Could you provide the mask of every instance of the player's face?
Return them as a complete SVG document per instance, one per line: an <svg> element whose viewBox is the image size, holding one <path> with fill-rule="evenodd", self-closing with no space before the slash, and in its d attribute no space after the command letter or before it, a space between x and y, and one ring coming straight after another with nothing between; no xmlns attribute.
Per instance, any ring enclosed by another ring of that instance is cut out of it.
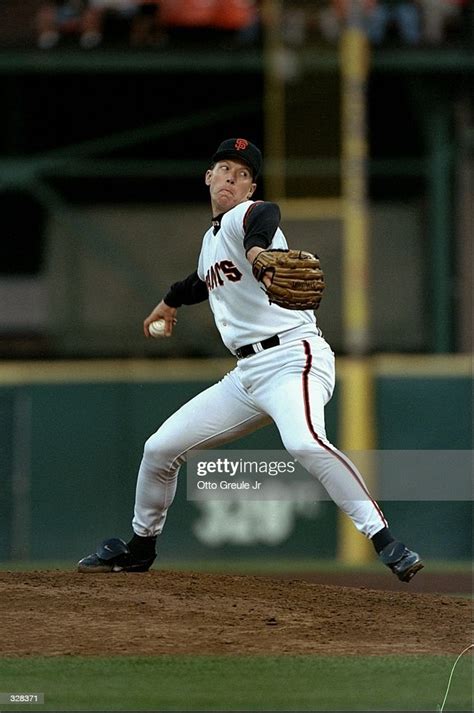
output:
<svg viewBox="0 0 474 713"><path fill-rule="evenodd" d="M253 181L251 170L246 163L238 160L230 159L226 159L217 162L214 167L206 172L205 181L209 187L212 209L214 215L226 212L242 202L249 199L252 195L257 185Z"/></svg>

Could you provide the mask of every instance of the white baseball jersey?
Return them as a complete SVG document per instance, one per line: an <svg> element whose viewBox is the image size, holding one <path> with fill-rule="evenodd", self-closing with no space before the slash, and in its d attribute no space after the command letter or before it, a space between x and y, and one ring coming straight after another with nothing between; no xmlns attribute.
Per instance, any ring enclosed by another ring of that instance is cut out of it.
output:
<svg viewBox="0 0 474 713"><path fill-rule="evenodd" d="M235 368L219 381L196 396L165 421L155 434L147 440L138 476L133 527L135 533L144 538L161 534L176 492L178 473L189 452L198 449L212 449L253 432L273 421L278 429L285 448L309 473L318 478L332 499L352 520L355 526L369 538L388 527L384 515L370 494L356 466L326 439L324 408L332 395L335 381L334 355L329 345L319 334L312 311L286 310L268 302L268 298L253 275L251 266L245 256L245 223L249 223L250 243L252 238L251 213L245 221L247 211L256 203L248 200L223 214L220 222L204 234L197 272L199 279L207 284L207 295L202 283L198 288L198 295L179 282L171 301L179 303L186 289L192 305L196 296L201 302L208 296L218 329L226 346L233 352L244 345L257 343L277 334L280 338L280 344L237 360ZM288 243L278 227L269 247L286 249Z"/></svg>
<svg viewBox="0 0 474 713"><path fill-rule="evenodd" d="M200 279L206 282L209 293L209 301L217 327L224 343L231 352L242 346L259 342L297 327L308 326L308 332L314 334L316 323L315 317L312 311L296 310L288 310L270 303L261 285L252 274L252 267L245 255L244 240L244 222L247 212L255 201L248 200L234 207L222 216L220 227L215 234L212 226L204 235L197 271ZM282 230L278 227L269 248L288 248L287 243Z"/></svg>

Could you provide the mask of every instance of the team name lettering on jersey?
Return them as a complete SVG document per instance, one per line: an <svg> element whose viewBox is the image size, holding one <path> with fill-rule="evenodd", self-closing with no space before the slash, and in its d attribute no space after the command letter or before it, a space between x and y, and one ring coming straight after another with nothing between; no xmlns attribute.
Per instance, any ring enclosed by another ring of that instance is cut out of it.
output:
<svg viewBox="0 0 474 713"><path fill-rule="evenodd" d="M208 269L205 280L209 291L210 291L219 286L223 286L224 282L222 275L230 281L233 282L237 282L241 280L242 274L238 268L229 260L223 260L216 263Z"/></svg>

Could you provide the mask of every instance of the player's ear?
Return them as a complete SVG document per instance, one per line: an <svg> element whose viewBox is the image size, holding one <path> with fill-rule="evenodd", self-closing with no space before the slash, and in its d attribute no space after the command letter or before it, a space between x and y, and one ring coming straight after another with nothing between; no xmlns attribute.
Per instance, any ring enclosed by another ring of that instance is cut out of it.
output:
<svg viewBox="0 0 474 713"><path fill-rule="evenodd" d="M210 169L209 168L206 172L205 177L205 184L209 186L211 181L212 174L212 170Z"/></svg>
<svg viewBox="0 0 474 713"><path fill-rule="evenodd" d="M256 189L257 184L256 183L252 183L251 187L249 188L248 197L249 198L252 196Z"/></svg>

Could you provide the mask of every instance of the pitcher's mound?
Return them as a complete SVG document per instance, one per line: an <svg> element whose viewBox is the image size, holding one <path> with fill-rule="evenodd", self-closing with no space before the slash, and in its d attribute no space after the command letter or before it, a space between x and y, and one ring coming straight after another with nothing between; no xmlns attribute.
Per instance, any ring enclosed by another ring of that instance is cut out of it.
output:
<svg viewBox="0 0 474 713"><path fill-rule="evenodd" d="M55 655L259 654L275 655L286 654L365 655L458 653L471 640L470 603L467 599L425 594L403 593L316 584L300 580L279 580L266 577L222 575L154 570L143 574L82 574L60 571L0 572L0 599L2 603L0 656Z"/></svg>

